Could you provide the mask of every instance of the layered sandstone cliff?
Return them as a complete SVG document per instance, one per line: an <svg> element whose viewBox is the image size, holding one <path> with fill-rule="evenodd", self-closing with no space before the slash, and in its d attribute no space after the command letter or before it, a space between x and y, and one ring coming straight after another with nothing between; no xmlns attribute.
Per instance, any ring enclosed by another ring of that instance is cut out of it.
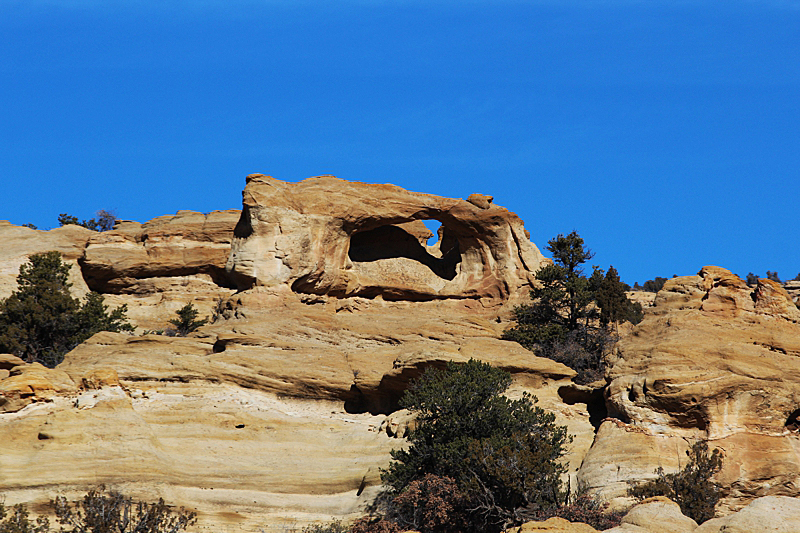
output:
<svg viewBox="0 0 800 533"><path fill-rule="evenodd" d="M389 185L365 185L322 176L291 185L259 174L248 177L242 211L183 212L144 223L122 222L112 231L99 234L74 226L43 232L0 223L0 298L11 293L19 266L33 253L57 249L72 266L73 294L101 291L110 305L128 304L136 335L101 333L74 349L55 370L26 364L10 355L0 355L0 489L9 504L34 501L40 507L59 492L74 497L101 483L146 500L158 499L200 510L199 531L281 531L310 521L358 516L379 489L380 469L388 463L390 450L402 445L409 417L397 408L402 391L427 367L476 357L512 372L511 396L531 392L575 437L567 457L572 485L581 484L602 496L623 504L628 483L653 478L656 467L677 471L692 440L706 437L725 454L722 515L761 497L797 496L800 491L800 311L782 287L765 279L752 289L726 270L707 266L698 275L671 279L647 309L645 320L623 336L604 385L573 385L574 371L500 339L514 303L524 297L543 259L516 216L481 194L464 201L414 193ZM189 302L217 319L185 339L143 333L166 326L176 309ZM640 508L619 531L641 531L649 509L672 516L675 508L663 502ZM442 222L437 244L428 246L427 218ZM748 517L774 504L793 510L790 499L764 499ZM733 518L718 527L738 524Z"/></svg>
<svg viewBox="0 0 800 533"><path fill-rule="evenodd" d="M145 223L123 222L112 231L98 234L76 227L43 232L0 225L0 240L12 234L15 246L0 251L9 294L20 263L30 254L57 244L73 266L76 297L91 289L105 293L107 304L128 304L137 335L100 333L70 352L56 370L26 364L8 355L0 363L0 451L0 488L8 502L45 502L59 492L73 497L101 482L146 500L162 497L170 503L200 510L200 530L280 530L310 521L359 515L378 489L380 468L389 463L389 450L402 445L408 416L395 410L403 391L427 366L478 357L515 373L514 394L537 390L541 405L555 411L576 435L575 449L588 449L592 427L582 407L563 404L555 391L575 374L559 363L534 357L516 344L499 340L508 296L524 294L541 257L516 216L479 195L469 202L415 194L390 186L367 186L324 177L294 185L250 177L244 212L252 216L252 234L245 236L239 229L251 219L236 212L180 213ZM214 305L218 319L186 339L141 333L163 327L176 309L189 301L208 314ZM235 293L224 274L226 262L240 284L246 261L252 261L253 287ZM444 222L438 246L426 246L430 233L420 220L438 217ZM279 189L299 190L284 204L259 192L265 182ZM289 276L265 279L277 256ZM327 232L333 227L352 227L334 238ZM331 262L343 248L344 264ZM333 283L308 284L313 276ZM277 228L260 219L278 220ZM449 260L450 275L440 267ZM379 195L367 202L369 190Z"/></svg>

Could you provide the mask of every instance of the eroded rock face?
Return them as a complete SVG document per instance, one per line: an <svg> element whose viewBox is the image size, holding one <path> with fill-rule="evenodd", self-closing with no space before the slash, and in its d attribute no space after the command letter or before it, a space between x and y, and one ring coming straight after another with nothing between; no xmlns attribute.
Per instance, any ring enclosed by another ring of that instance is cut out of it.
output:
<svg viewBox="0 0 800 533"><path fill-rule="evenodd" d="M69 225L47 231L40 231L0 222L0 298L5 298L15 290L19 268L32 254L54 250L60 252L65 263L71 266L69 274L70 290L73 297L81 299L91 290L105 294L105 304L112 308L125 304L129 307L127 316L140 331L164 329L176 311L190 301L203 316L210 315L217 301L235 292L225 270L234 228L239 218L239 209L204 214L191 211L181 211L174 215L163 216L142 224L131 221L120 221L112 231L98 233L76 225Z"/></svg>
<svg viewBox="0 0 800 533"><path fill-rule="evenodd" d="M726 490L718 512L738 508L760 495L800 495L800 336L800 312L779 284L761 279L753 289L727 270L717 267L705 267L695 276L673 278L665 284L643 322L619 343L617 358L607 376L606 402L610 418L602 423L595 442L579 472L579 478L607 498L624 497L628 482L655 477L656 467L675 472L686 463L685 451L694 439L709 439L712 448L720 448L724 454L724 467L718 478Z"/></svg>
<svg viewBox="0 0 800 533"><path fill-rule="evenodd" d="M580 435L571 445L570 470L574 472L592 441L593 429L582 405L564 405L556 391L569 383L574 371L558 363L535 357L514 343L496 339L506 324L497 322L497 308L486 309L475 300L406 302L300 295L283 286L246 291L231 298L226 317L186 338L101 332L71 352L56 370L76 387L30 400L25 407L0 417L0 439L0 486L9 505L20 501L45 502L60 490L73 497L101 482L150 501L162 496L171 504L199 509L202 530L270 531L279 525L358 517L380 488L380 469L388 466L390 450L404 445L400 436L411 421L401 415L389 416L408 382L429 367L476 357L513 372L512 398L527 392L537 394L540 406L557 413L559 423L568 425L570 434ZM6 366L18 367L18 361L9 357Z"/></svg>
<svg viewBox="0 0 800 533"><path fill-rule="evenodd" d="M27 262L30 255L51 251L57 251L61 253L64 262L72 266L69 276L69 282L73 284L71 293L76 297L81 297L89 291L77 265L77 261L82 257L86 244L95 232L76 225L69 225L48 231L35 230L30 228L12 225L6 221L0 221L0 289L0 299L8 297L17 287L17 278L20 266Z"/></svg>
<svg viewBox="0 0 800 533"><path fill-rule="evenodd" d="M237 226L227 269L240 289L287 284L296 292L328 295L340 297L358 296L413 300L456 298L505 297L530 282L544 258L529 239L519 218L507 210L491 203L491 197L473 194L468 201L410 192L392 185L376 185L343 181L330 176L315 177L293 184L257 174L248 176L243 196L243 211ZM436 219L442 223L439 241L433 248L422 242L419 220Z"/></svg>
<svg viewBox="0 0 800 533"><path fill-rule="evenodd" d="M83 276L90 289L103 293L151 293L168 287L173 279L191 275L205 274L213 283L224 287L229 285L225 271L234 227L239 217L239 210L226 210L206 214L190 211L180 211L175 215L162 216L142 224L123 220L111 231L100 233L93 232L80 259Z"/></svg>

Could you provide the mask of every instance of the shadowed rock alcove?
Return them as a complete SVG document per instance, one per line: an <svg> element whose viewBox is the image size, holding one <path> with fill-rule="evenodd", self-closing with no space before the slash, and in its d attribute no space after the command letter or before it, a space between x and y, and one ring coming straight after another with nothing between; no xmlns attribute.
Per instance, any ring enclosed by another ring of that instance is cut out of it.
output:
<svg viewBox="0 0 800 533"><path fill-rule="evenodd" d="M417 286L426 288L432 291L438 291L456 277L458 267L461 262L460 248L456 239L446 237L448 233L445 226L440 227L440 238L432 247L426 244L430 232L419 223L421 230L413 234L403 227L395 225L387 225L353 234L350 240L348 256L350 261L347 267L365 281L370 280L358 294L365 297L374 297L385 292L385 288L391 286L399 281L405 286Z"/></svg>

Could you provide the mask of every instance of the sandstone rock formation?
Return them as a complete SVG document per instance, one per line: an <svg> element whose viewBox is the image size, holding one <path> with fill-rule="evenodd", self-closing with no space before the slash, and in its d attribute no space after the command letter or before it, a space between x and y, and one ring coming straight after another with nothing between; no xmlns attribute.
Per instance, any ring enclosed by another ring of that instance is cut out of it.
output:
<svg viewBox="0 0 800 533"><path fill-rule="evenodd" d="M112 231L99 234L80 229L71 259L86 288L102 291L110 305L129 304L129 317L143 329L155 329L188 300L208 313L212 298L220 298L219 319L188 338L100 333L68 354L56 370L39 369L8 359L0 390L6 392L5 414L0 415L0 440L0 486L8 504L25 501L42 504L59 491L73 498L100 482L148 501L162 496L170 503L200 510L199 530L280 530L310 521L357 516L378 490L380 469L388 463L390 450L404 444L398 437L411 422L393 413L406 386L428 366L477 357L515 373L512 396L534 391L541 406L555 411L574 435L573 474L594 434L582 404L566 405L556 393L576 372L498 338L505 326L509 294L524 293L542 255L527 239L520 220L479 194L467 202L411 193L395 187L351 184L330 178L311 180L295 185L251 177L244 207L257 223L252 239L233 236L239 212L182 213L141 224L123 221ZM251 250L254 264L268 263L277 250L293 274L274 283L259 279L250 289L234 294L223 279L226 260L240 281L242 253ZM344 253L346 268L314 270L325 279L347 279L351 290L311 290L299 277L334 253ZM267 206L246 201L264 197L264 182L284 190L307 189L305 194L284 194L285 205L272 198ZM436 246L426 247L431 233L420 220L439 217L445 223ZM276 231L276 249L257 249L268 240L260 231ZM324 233L336 225L350 228L339 236ZM440 278L447 260L453 280ZM262 222L264 217L281 221L277 229ZM227 255L232 237L238 242L229 260ZM293 246L305 231L305 246ZM377 196L368 202L364 191L373 191ZM38 239L41 232L21 229ZM19 259L30 255L21 245Z"/></svg>
<svg viewBox="0 0 800 533"><path fill-rule="evenodd" d="M394 186L357 184L323 176L292 184L253 174L245 187L243 211L183 212L144 223L124 222L102 235L76 226L41 232L0 223L0 298L11 294L19 266L33 253L57 248L71 264L75 296L101 290L111 306L127 304L138 334L99 333L75 349L53 371L0 353L0 489L9 504L32 501L37 509L59 492L74 498L100 483L142 498L199 509L198 531L282 531L308 522L357 517L379 490L380 471L413 422L397 405L404 389L428 367L476 357L513 373L510 396L533 393L575 437L567 457L572 488L582 484L601 496L628 505L627 482L652 478L656 467L677 471L693 438L707 438L726 455L719 479L726 491L720 514L738 509L761 495L800 495L800 313L783 288L765 279L752 289L724 269L706 266L698 275L669 280L640 324L622 339L604 387L572 384L575 371L498 338L507 326L512 304L525 294L543 258L516 217L484 195L472 195L465 201L409 192ZM693 525L668 502L655 500L634 507L619 532L663 532L676 523L690 532ZM218 319L185 339L141 333L160 328L187 301ZM518 531L594 531L589 526L552 519ZM438 243L429 247L425 218L442 221ZM740 521L770 505L791 506L789 499L761 500ZM732 517L713 532L739 523Z"/></svg>
<svg viewBox="0 0 800 533"><path fill-rule="evenodd" d="M295 292L330 295L340 297L359 296L411 300L454 298L506 297L520 287L529 283L544 258L530 241L520 219L512 213L491 203L491 197L472 195L468 201L410 192L395 186L348 182L329 176L311 178L295 184L283 182L264 175L249 175L243 195L243 211L237 227L227 268L240 289L289 284ZM433 247L426 247L427 235L420 221L434 218L442 223L438 243Z"/></svg>
<svg viewBox="0 0 800 533"><path fill-rule="evenodd" d="M618 355L607 375L606 406L609 416L599 428L596 439L578 474L578 479L606 498L624 498L628 482L653 478L656 467L675 472L686 463L685 451L695 439L707 439L724 453L724 467L718 478L725 488L725 496L718 509L722 513L739 508L760 495L800 495L800 436L798 430L800 407L800 313L780 286L769 280L760 280L754 289L725 269L705 266L696 276L673 278L666 283L643 322L618 344Z"/></svg>
<svg viewBox="0 0 800 533"><path fill-rule="evenodd" d="M100 233L92 232L86 247L79 259L84 279L91 290L103 293L125 293L134 294L149 293L169 287L173 279L193 275L202 275L219 286L228 286L225 265L229 255L233 229L239 217L238 209L205 214L189 211L180 211L174 216L163 216L142 224L130 221L120 221L112 231Z"/></svg>
<svg viewBox="0 0 800 533"><path fill-rule="evenodd" d="M217 301L235 292L225 272L233 230L239 217L239 209L204 214L190 211L159 217L143 224L121 220L112 231L98 233L76 225L68 225L48 231L39 231L0 222L0 298L6 298L15 288L19 268L32 254L53 250L60 252L65 262L72 266L69 279L73 297L82 298L91 290L106 294L105 301L111 308L127 303L129 319L141 329L163 329L176 310L191 301L204 315L210 314Z"/></svg>
<svg viewBox="0 0 800 533"><path fill-rule="evenodd" d="M56 251L60 252L64 261L75 267L71 269L69 281L73 284L73 296L84 296L89 290L77 266L77 261L83 254L86 244L95 232L76 225L70 225L47 231L42 231L13 225L5 221L0 221L0 285L0 299L8 297L17 287L16 281L20 266L27 262L29 256L38 253L49 251Z"/></svg>
<svg viewBox="0 0 800 533"><path fill-rule="evenodd" d="M800 531L800 499L781 496L768 496L756 499L738 512L727 516L710 520L704 523L694 530L694 533L792 533Z"/></svg>
<svg viewBox="0 0 800 533"><path fill-rule="evenodd" d="M643 501L631 509L623 518L620 526L605 530L609 533L689 533L696 530L698 523L682 514L678 504L664 497L655 497Z"/></svg>
<svg viewBox="0 0 800 533"><path fill-rule="evenodd" d="M597 533L597 530L587 524L570 522L562 518L554 517L545 521L537 522L528 522L518 527L507 530L506 533L543 533L547 532L552 533Z"/></svg>

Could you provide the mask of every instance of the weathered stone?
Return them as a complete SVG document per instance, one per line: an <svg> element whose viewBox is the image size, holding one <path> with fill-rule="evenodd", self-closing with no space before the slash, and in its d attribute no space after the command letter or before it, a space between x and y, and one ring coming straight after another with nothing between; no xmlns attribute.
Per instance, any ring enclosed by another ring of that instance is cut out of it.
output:
<svg viewBox="0 0 800 533"><path fill-rule="evenodd" d="M81 380L81 388L88 390L100 389L109 386L120 386L119 379L117 372L113 368L105 367L97 367L99 368L94 368L85 376Z"/></svg>
<svg viewBox="0 0 800 533"><path fill-rule="evenodd" d="M77 260L82 256L86 243L95 232L76 225L69 225L46 231L34 230L26 227L16 226L9 224L0 224L0 241L2 245L0 249L0 299L8 297L17 287L17 278L20 266L27 262L29 257L34 254L50 251L56 251L60 252L65 263L71 265L68 282L72 283L71 293L75 297L82 297L89 291L81 275Z"/></svg>
<svg viewBox="0 0 800 533"><path fill-rule="evenodd" d="M596 529L584 523L573 523L565 519L557 517L553 517L545 521L536 522L538 521L527 522L519 527L506 530L506 533L532 533L536 532L567 533L597 533Z"/></svg>
<svg viewBox="0 0 800 533"><path fill-rule="evenodd" d="M6 370L10 370L15 367L20 366L25 364L24 360L12 354L0 354L0 369Z"/></svg>
<svg viewBox="0 0 800 533"><path fill-rule="evenodd" d="M645 500L632 508L623 518L620 526L606 530L609 533L688 533L696 530L697 526L696 522L682 513L679 505L665 497L653 497Z"/></svg>
<svg viewBox="0 0 800 533"><path fill-rule="evenodd" d="M724 517L712 519L700 525L693 533L795 533L800 531L800 499L792 497L778 496L766 496L753 501L736 513Z"/></svg>
<svg viewBox="0 0 800 533"><path fill-rule="evenodd" d="M800 460L795 450L800 449L798 413L800 406L800 325L787 297L777 284L762 279L754 289L729 272L718 267L704 267L698 275L669 279L656 297L655 305L633 332L621 340L606 379L610 381L606 393L608 414L617 420L604 423L577 477L607 499L622 498L617 503L624 503L627 482L652 478L658 466L671 473L686 463L685 448L696 439L711 439L711 448L720 448L724 455L724 467L717 478L725 487L720 513L739 508L760 495L800 495Z"/></svg>
<svg viewBox="0 0 800 533"><path fill-rule="evenodd" d="M243 210L236 231L227 268L240 289L287 284L296 292L345 296L380 296L386 299L422 300L440 298L504 297L529 284L544 258L525 235L521 219L503 208L492 205L482 208L466 201L410 192L392 185L376 185L343 181L330 176L315 177L293 184L256 174L248 176L243 196ZM400 225L426 219L438 219L442 224L440 244L429 249Z"/></svg>
<svg viewBox="0 0 800 533"><path fill-rule="evenodd" d="M162 216L143 224L132 222L121 223L112 231L92 234L80 262L84 277L89 287L93 290L105 293L148 293L157 291L151 278L174 278L192 275L205 274L219 286L226 287L228 283L224 268L229 254L233 229L239 217L239 210L226 210L206 214L190 211L180 211L175 215Z"/></svg>
<svg viewBox="0 0 800 533"><path fill-rule="evenodd" d="M15 412L32 403L51 399L59 394L73 393L76 389L74 382L66 373L59 369L49 369L38 363L33 363L11 368L9 377L0 381L0 412Z"/></svg>

